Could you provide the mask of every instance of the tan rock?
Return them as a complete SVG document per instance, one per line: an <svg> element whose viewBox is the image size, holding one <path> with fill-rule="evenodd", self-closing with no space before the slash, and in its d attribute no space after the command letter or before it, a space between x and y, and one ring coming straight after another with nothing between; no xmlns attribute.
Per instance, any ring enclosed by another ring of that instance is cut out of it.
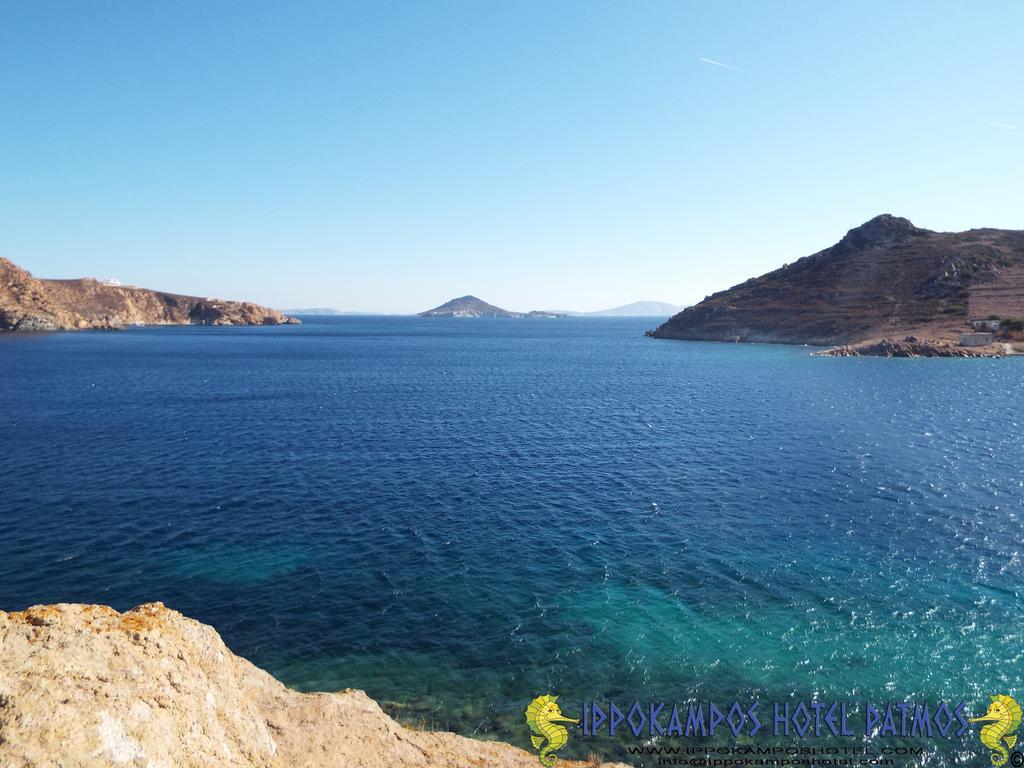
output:
<svg viewBox="0 0 1024 768"><path fill-rule="evenodd" d="M248 302L228 301L173 294L136 287L104 284L90 278L74 280L50 280L36 278L7 259L0 258L0 331L35 331L85 329L110 329L134 324L153 325L274 325L300 322L272 309Z"/></svg>
<svg viewBox="0 0 1024 768"><path fill-rule="evenodd" d="M943 339L920 339L911 335L901 340L890 338L868 341L857 344L839 346L813 353L816 356L851 357L864 356L889 357L955 357L966 358L989 357L1005 357L1007 353L1002 344L993 344L977 347L963 347Z"/></svg>
<svg viewBox="0 0 1024 768"><path fill-rule="evenodd" d="M373 768L390 766L537 768L537 756L503 743L478 741L449 733L414 731L399 725L362 691L303 694L291 690L249 662L231 653L215 630L154 602L123 613L99 605L57 604L11 613L0 612L0 767L7 768L130 766L142 768ZM559 766L581 766L564 760Z"/></svg>

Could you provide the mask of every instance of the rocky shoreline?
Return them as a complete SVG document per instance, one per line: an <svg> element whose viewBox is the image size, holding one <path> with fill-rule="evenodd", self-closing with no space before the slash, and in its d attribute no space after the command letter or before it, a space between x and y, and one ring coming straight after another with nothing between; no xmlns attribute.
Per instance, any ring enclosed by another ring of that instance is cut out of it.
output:
<svg viewBox="0 0 1024 768"><path fill-rule="evenodd" d="M168 293L129 286L122 286L89 278L73 280L50 280L37 278L8 260L0 257L0 331L29 332L71 330L109 330L134 325L275 325L301 322L273 309L249 302L230 301Z"/></svg>
<svg viewBox="0 0 1024 768"><path fill-rule="evenodd" d="M289 689L250 662L231 653L215 630L157 603L149 603L123 613L102 605L63 604L36 606L20 612L0 613L0 764L6 768L133 766L149 768L355 768L460 768L537 768L537 755L504 743L471 739L450 733L410 730L391 719L362 690L303 694ZM580 768L593 764L559 760L559 766Z"/></svg>
<svg viewBox="0 0 1024 768"><path fill-rule="evenodd" d="M816 356L848 357L871 356L894 358L942 357L975 358L1000 358L1008 356L1004 344L992 344L980 347L964 347L945 340L928 340L909 336L901 340L890 338L848 345L837 346L812 354Z"/></svg>

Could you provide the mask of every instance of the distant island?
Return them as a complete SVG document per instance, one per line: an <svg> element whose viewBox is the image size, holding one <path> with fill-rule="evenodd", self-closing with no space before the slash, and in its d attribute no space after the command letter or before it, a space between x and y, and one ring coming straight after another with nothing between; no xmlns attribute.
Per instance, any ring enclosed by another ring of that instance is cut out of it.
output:
<svg viewBox="0 0 1024 768"><path fill-rule="evenodd" d="M320 316L344 316L359 317L382 316L387 313L351 311L345 311L332 308L327 308L321 307L317 308L281 309L280 311L286 315L293 316L297 315Z"/></svg>
<svg viewBox="0 0 1024 768"><path fill-rule="evenodd" d="M629 304L609 309L591 312L579 313L570 313L588 317L658 317L663 316L667 317L675 314L682 310L682 306L656 301L638 301Z"/></svg>
<svg viewBox="0 0 1024 768"><path fill-rule="evenodd" d="M329 316L347 314L333 308L319 307L314 308L302 308L282 309L281 312L287 315L322 315Z"/></svg>
<svg viewBox="0 0 1024 768"><path fill-rule="evenodd" d="M640 301L609 309L589 312L581 312L557 310L532 311L525 313L514 312L497 307L472 296L464 296L450 301L445 304L417 315L421 317L616 317L668 317L680 311L684 307L668 303L652 301ZM330 316L375 316L383 313L345 311L323 307L285 309L279 310L287 315Z"/></svg>
<svg viewBox="0 0 1024 768"><path fill-rule="evenodd" d="M836 346L826 354L844 355L925 356L1000 356L1022 349L1024 308L1024 230L975 229L959 233L942 233L919 228L904 218L883 214L848 232L837 244L769 273L710 296L670 318L647 335L662 339L762 342Z"/></svg>
<svg viewBox="0 0 1024 768"><path fill-rule="evenodd" d="M275 325L301 322L275 310L251 303L174 294L122 285L116 280L101 281L91 278L60 280L36 278L7 259L0 258L0 331L45 331L91 329L111 329L133 325Z"/></svg>
<svg viewBox="0 0 1024 768"><path fill-rule="evenodd" d="M563 313L544 311L532 311L524 313L510 311L490 304L472 295L468 295L453 299L435 308L419 313L417 317L492 318L560 318L567 316Z"/></svg>

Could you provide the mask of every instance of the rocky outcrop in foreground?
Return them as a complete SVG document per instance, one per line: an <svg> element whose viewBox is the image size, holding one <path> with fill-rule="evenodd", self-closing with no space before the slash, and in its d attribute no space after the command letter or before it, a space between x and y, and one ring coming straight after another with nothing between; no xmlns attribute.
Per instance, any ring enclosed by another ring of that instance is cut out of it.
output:
<svg viewBox="0 0 1024 768"><path fill-rule="evenodd" d="M136 766L148 768L325 768L444 767L537 768L537 756L503 743L478 741L453 734L412 731L393 721L362 691L302 694L291 690L249 662L232 654L213 629L154 602L123 613L105 606L69 604L38 606L20 612L0 613L0 764L5 768ZM559 762L567 768L580 763Z"/></svg>
<svg viewBox="0 0 1024 768"><path fill-rule="evenodd" d="M273 325L300 322L273 309L247 302L237 302L166 293L147 289L106 284L90 278L71 280L55 280L39 279L6 259L0 258L0 331L43 331L85 329L109 329L138 324L149 325Z"/></svg>
<svg viewBox="0 0 1024 768"><path fill-rule="evenodd" d="M914 358L919 357L1006 357L1005 349L1002 344L994 344L981 347L963 347L943 340L920 340L914 337L908 337L901 341L893 338L860 344L840 346L814 353L817 356L855 357L859 356L898 357Z"/></svg>

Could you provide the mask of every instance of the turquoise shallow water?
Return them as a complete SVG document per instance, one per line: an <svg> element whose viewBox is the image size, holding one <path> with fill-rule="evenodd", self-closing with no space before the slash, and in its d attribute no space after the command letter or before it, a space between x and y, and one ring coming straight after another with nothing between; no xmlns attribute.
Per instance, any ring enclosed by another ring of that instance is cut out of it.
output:
<svg viewBox="0 0 1024 768"><path fill-rule="evenodd" d="M169 328L0 339L0 425L6 446L0 512L0 608L13 609L44 601L104 602L121 609L156 598L217 628L231 647L293 686L306 690L361 687L406 719L528 745L521 709L536 694L555 690L572 709L584 700L786 698L965 701L979 710L987 693L1024 694L1024 469L1024 361L811 359L808 348L654 341L640 336L653 320L457 321L402 318L311 318L303 326L275 328Z"/></svg>

